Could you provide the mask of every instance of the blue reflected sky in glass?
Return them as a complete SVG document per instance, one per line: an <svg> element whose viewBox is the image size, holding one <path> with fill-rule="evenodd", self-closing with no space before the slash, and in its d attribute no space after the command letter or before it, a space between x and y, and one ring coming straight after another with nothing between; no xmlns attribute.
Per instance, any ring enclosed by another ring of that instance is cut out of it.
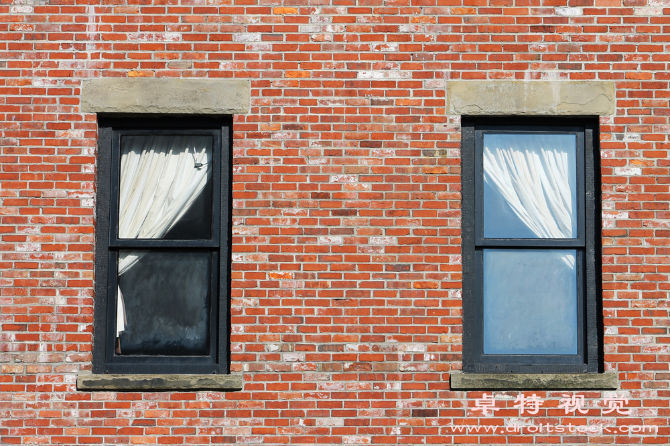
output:
<svg viewBox="0 0 670 446"><path fill-rule="evenodd" d="M485 133L483 143L485 148L495 152L512 148L518 151L536 153L540 155L542 147L546 150L555 150L561 153L566 153L568 158L568 182L570 187L572 202L572 232L570 237L577 237L576 198L576 136L572 134L509 134ZM483 202L483 222L484 238L544 238L532 231L517 214L485 171L484 175Z"/></svg>
<svg viewBox="0 0 670 446"><path fill-rule="evenodd" d="M495 186L488 182L484 182L484 231L485 237L492 238L538 238L538 236L531 231L515 213Z"/></svg>
<svg viewBox="0 0 670 446"><path fill-rule="evenodd" d="M484 287L483 312L484 354L523 354L574 355L578 354L577 343L578 314L577 309L577 275L575 266L576 250L530 250L484 249Z"/></svg>

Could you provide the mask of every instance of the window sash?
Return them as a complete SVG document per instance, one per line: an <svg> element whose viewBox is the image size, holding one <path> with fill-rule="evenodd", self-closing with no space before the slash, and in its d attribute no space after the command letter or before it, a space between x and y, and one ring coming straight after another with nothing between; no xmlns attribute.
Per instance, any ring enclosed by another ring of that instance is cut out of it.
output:
<svg viewBox="0 0 670 446"><path fill-rule="evenodd" d="M111 186L111 201L110 218L112 223L109 228L109 246L116 248L164 248L209 247L216 248L220 247L221 193L221 178L221 170L215 167L221 165L221 134L219 130L210 129L206 130L198 129L189 129L181 131L169 130L137 130L126 129L112 131L112 153L111 176L113 180ZM151 136L155 135L172 136L195 135L207 135L213 137L212 176L213 188L212 207L212 239L173 240L159 239L126 239L118 237L119 214L120 184L121 138L131 135Z"/></svg>
<svg viewBox="0 0 670 446"><path fill-rule="evenodd" d="M494 126L478 126L475 132L475 188L476 198L475 202L476 212L475 228L476 234L475 242L477 246L536 247L585 247L585 207L584 148L584 133L583 128L572 126L550 126L546 127L516 126L512 129L508 126ZM554 134L559 133L575 135L577 141L576 154L576 189L577 238L498 238L484 237L484 226L483 222L484 210L484 198L483 140L486 133L529 134Z"/></svg>
<svg viewBox="0 0 670 446"><path fill-rule="evenodd" d="M577 273L577 343L578 351L576 355L550 355L532 354L526 355L516 354L483 354L483 326L484 322L483 291L484 280L483 275L483 249L477 249L475 253L477 277L477 289L475 295L475 305L480 310L474 328L480 347L476 359L481 364L498 364L502 362L515 365L539 362L550 364L576 365L574 372L582 372L587 371L582 367L585 362L584 353L584 275L584 252L577 249L577 256L575 268Z"/></svg>
<svg viewBox="0 0 670 446"><path fill-rule="evenodd" d="M110 267L108 281L110 289L107 301L107 339L106 345L112 347L107 349L106 360L109 373L122 373L130 369L135 373L156 373L157 366L169 364L171 373L185 373L197 366L199 373L213 373L217 371L218 345L217 326L219 317L217 313L219 305L220 295L218 287L219 279L219 255L217 250L204 250L212 253L210 285L210 325L209 330L210 338L209 355L186 355L172 356L150 355L116 355L114 348L116 337L116 320L118 299L116 293L118 286L118 264L119 250L109 250L109 263ZM183 249L179 251L193 251Z"/></svg>

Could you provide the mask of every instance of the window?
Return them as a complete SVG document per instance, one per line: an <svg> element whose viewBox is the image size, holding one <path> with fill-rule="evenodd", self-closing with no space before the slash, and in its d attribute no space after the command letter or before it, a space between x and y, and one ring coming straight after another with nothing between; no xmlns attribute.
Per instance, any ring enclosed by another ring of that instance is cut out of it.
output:
<svg viewBox="0 0 670 446"><path fill-rule="evenodd" d="M582 373L599 371L597 276L599 252L599 222L596 199L597 121L585 119L580 121L556 118L541 120L520 117L515 119L463 118L462 126L463 260L463 315L464 321L463 372L488 373Z"/></svg>
<svg viewBox="0 0 670 446"><path fill-rule="evenodd" d="M150 119L143 117L136 119L100 119L98 164L95 333L94 348L94 372L116 374L195 373L228 373L228 323L230 212L230 120L172 118Z"/></svg>

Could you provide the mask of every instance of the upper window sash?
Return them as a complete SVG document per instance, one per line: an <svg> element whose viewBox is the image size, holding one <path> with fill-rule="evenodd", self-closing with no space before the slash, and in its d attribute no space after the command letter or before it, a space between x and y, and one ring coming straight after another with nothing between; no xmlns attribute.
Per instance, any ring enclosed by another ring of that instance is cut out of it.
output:
<svg viewBox="0 0 670 446"><path fill-rule="evenodd" d="M577 126L555 126L550 127L526 126L478 126L474 133L475 153L475 240L476 246L523 247L583 247L585 243L585 213L584 158L584 128ZM575 161L575 182L576 190L574 195L576 199L574 211L576 212L576 237L566 238L543 238L485 237L484 228L484 185L484 139L486 135L525 135L550 137L557 134L574 136L576 145Z"/></svg>
<svg viewBox="0 0 670 446"><path fill-rule="evenodd" d="M221 184L221 170L215 167L221 164L221 132L217 129L141 130L125 129L112 131L112 152L111 175L113 180L111 186L111 192L110 215L112 223L109 228L109 246L113 248L171 248L188 247L215 248L220 247L221 187L216 186ZM212 235L210 239L196 239L172 240L153 238L119 238L119 229L121 162L122 138L126 136L155 136L210 136L212 140L212 158L211 162L213 191L212 198Z"/></svg>

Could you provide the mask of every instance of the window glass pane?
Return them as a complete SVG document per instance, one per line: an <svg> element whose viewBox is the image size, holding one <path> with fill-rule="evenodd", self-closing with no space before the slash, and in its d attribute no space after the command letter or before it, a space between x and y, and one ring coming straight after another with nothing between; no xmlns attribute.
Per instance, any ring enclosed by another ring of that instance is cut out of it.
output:
<svg viewBox="0 0 670 446"><path fill-rule="evenodd" d="M484 283L483 310L484 354L546 354L577 355L578 313L576 257L576 250L553 250L535 249L531 250L485 249L483 257L483 269Z"/></svg>
<svg viewBox="0 0 670 446"><path fill-rule="evenodd" d="M121 141L120 183L119 188L119 237L131 239L210 239L212 235L212 136L182 135L124 135Z"/></svg>
<svg viewBox="0 0 670 446"><path fill-rule="evenodd" d="M483 203L484 237L491 238L577 238L576 193L576 136L572 134L505 134L485 133L483 137L484 196Z"/></svg>
<svg viewBox="0 0 670 446"><path fill-rule="evenodd" d="M116 353L124 355L209 355L210 331L210 314L211 252L176 252L137 250L121 250L119 254L119 274L117 294L117 338Z"/></svg>

